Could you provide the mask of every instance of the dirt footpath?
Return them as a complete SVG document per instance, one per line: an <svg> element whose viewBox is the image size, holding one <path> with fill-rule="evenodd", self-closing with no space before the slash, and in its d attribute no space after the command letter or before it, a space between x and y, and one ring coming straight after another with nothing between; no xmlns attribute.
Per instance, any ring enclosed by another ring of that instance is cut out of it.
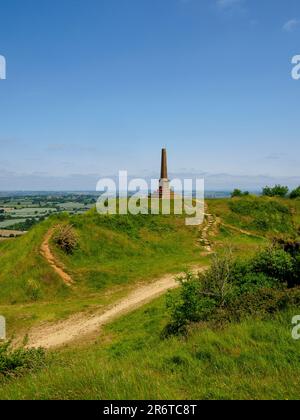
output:
<svg viewBox="0 0 300 420"><path fill-rule="evenodd" d="M52 268L59 276L66 285L70 286L74 283L73 280L70 275L67 274L60 265L60 264L55 258L51 251L49 243L54 231L54 229L50 229L47 233L41 246L41 253L48 263Z"/></svg>
<svg viewBox="0 0 300 420"><path fill-rule="evenodd" d="M156 298L169 290L177 287L176 275L167 275L151 283L140 286L126 297L115 304L102 313L96 313L92 315L80 314L75 315L66 320L56 324L52 324L34 329L28 334L28 347L40 347L49 348L58 347L71 342L84 336L98 331L100 327L108 323L116 318L133 310ZM194 272L206 270L202 267L197 267L192 270Z"/></svg>

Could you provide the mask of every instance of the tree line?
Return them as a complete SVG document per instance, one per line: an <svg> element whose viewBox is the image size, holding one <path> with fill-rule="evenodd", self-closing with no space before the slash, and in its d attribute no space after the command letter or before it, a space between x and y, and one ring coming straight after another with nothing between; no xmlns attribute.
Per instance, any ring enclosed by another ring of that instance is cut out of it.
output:
<svg viewBox="0 0 300 420"><path fill-rule="evenodd" d="M290 191L288 187L286 186L280 185L278 184L272 187L267 186L263 188L262 193L263 196L272 197L288 197L292 199L300 198L300 186ZM234 197L241 197L250 195L251 194L247 191L243 191L239 189L234 189L234 190L231 195L232 199Z"/></svg>

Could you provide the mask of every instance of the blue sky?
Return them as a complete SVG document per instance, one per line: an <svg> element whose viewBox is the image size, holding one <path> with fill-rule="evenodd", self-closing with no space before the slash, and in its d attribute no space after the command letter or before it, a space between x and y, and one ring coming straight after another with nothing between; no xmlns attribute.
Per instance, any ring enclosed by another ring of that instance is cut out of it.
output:
<svg viewBox="0 0 300 420"><path fill-rule="evenodd" d="M1 0L0 53L7 59L7 80L0 80L0 189L91 189L95 188L94 179L98 176L116 174L119 169L126 169L133 175L158 175L161 146L168 147L170 169L173 173L206 174L212 188L239 186L255 187L269 179L295 185L300 179L299 107L300 101L300 81L291 79L292 57L300 52L300 0L25 0Z"/></svg>

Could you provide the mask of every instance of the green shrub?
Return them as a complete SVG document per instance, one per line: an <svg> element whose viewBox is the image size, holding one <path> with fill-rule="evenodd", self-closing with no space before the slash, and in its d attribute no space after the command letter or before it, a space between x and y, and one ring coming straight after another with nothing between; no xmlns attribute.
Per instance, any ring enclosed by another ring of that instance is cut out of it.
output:
<svg viewBox="0 0 300 420"><path fill-rule="evenodd" d="M263 192L262 192L264 196L274 197L278 196L279 197L284 197L288 194L289 190L290 189L286 186L278 185L278 184L273 187L265 186L267 187L263 188Z"/></svg>
<svg viewBox="0 0 300 420"><path fill-rule="evenodd" d="M293 259L290 254L281 249L274 247L269 247L269 248L256 255L252 262L252 269L254 273L262 273L271 278L276 279L281 282L290 284L291 279L293 276L293 267L294 269Z"/></svg>
<svg viewBox="0 0 300 420"><path fill-rule="evenodd" d="M0 376L11 377L17 376L29 370L33 370L39 368L43 366L45 361L45 352L42 348L36 349L26 349L23 347L16 349L11 348L11 342L0 343Z"/></svg>
<svg viewBox="0 0 300 420"><path fill-rule="evenodd" d="M250 314L258 315L272 313L281 310L294 302L291 298L291 289L286 289L287 284L290 288L296 284L295 279L295 272L300 274L300 253L293 257L282 249L272 246L262 251L249 261L233 261L230 254L221 257L217 255L213 257L211 268L204 273L198 273L197 275L187 274L180 279L181 285L179 292L169 295L167 305L171 315L171 321L165 330L164 334L185 333L188 323L226 320L240 319ZM296 302L300 303L300 289L297 289L296 294Z"/></svg>
<svg viewBox="0 0 300 420"><path fill-rule="evenodd" d="M263 288L273 288L279 285L277 279L272 278L263 273L256 273L250 272L241 277L240 278L236 290L236 294L239 295L246 293L252 293Z"/></svg>
<svg viewBox="0 0 300 420"><path fill-rule="evenodd" d="M241 297L235 296L229 303L226 309L226 313L222 313L222 316L226 318L229 322L236 321L240 321L248 317L265 317L266 315L273 314L292 307L298 308L300 304L300 289L298 288L286 290L279 290L275 288L270 288L266 287L255 291L244 293Z"/></svg>
<svg viewBox="0 0 300 420"><path fill-rule="evenodd" d="M290 194L290 198L293 199L300 198L300 186L297 187L297 188L293 190Z"/></svg>
<svg viewBox="0 0 300 420"><path fill-rule="evenodd" d="M234 288L232 282L230 281L233 268L233 264L231 256L221 258L217 255L213 257L211 268L204 273L200 272L196 275L189 273L179 279L181 285L180 294L175 295L171 294L168 297L167 306L171 314L172 321L167 327L164 333L176 333L185 331L187 324L193 322L205 321L209 320L217 307L221 307L226 304L230 297L234 292Z"/></svg>
<svg viewBox="0 0 300 420"><path fill-rule="evenodd" d="M279 239L275 239L275 244L281 248L286 253L292 257L293 267L292 273L290 278L289 281L289 286L292 287L300 285L300 244L299 240L297 240L291 239L287 240L280 238Z"/></svg>
<svg viewBox="0 0 300 420"><path fill-rule="evenodd" d="M293 259L293 271L289 282L289 286L291 287L300 286L300 255L296 255Z"/></svg>
<svg viewBox="0 0 300 420"><path fill-rule="evenodd" d="M190 322L197 322L208 319L211 313L216 306L216 302L212 296L206 296L201 295L202 287L201 280L202 276L200 274L195 276L188 272L186 275L178 279L181 284L180 294L168 294L167 299L167 307L171 313L172 321L167 327L165 333L175 333L184 331L186 326Z"/></svg>
<svg viewBox="0 0 300 420"><path fill-rule="evenodd" d="M275 245L277 245L281 248L286 252L290 254L291 256L295 258L296 256L300 255L300 243L298 240L290 239L287 240L283 238L275 238L274 241Z"/></svg>
<svg viewBox="0 0 300 420"><path fill-rule="evenodd" d="M244 192L239 189L234 189L234 190L231 194L231 196L232 198L237 197L249 196L249 192L247 191Z"/></svg>

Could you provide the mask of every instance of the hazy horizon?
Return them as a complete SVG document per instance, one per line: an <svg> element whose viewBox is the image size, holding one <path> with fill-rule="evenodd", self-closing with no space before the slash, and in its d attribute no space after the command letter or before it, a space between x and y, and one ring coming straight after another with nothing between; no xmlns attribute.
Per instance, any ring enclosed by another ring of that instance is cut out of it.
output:
<svg viewBox="0 0 300 420"><path fill-rule="evenodd" d="M97 182L101 177L96 174L83 175L76 174L66 177L53 177L37 175L38 176L31 175L16 177L18 176L8 176L7 181L0 177L0 192L28 191L30 192L35 191L39 192L44 191L53 191L57 192L72 191L83 191L96 192L96 186ZM213 174L193 173L189 172L183 173L175 173L169 172L169 179L180 178L178 179L191 178L194 182L197 177L205 180L205 191L232 191L235 187L252 192L258 192L267 185L281 184L286 185L291 189L295 188L300 185L300 177L272 177L260 175L255 177L241 176L235 176L228 174ZM156 173L146 174L129 174L128 178L143 178L150 183L150 179L157 179L159 176L159 171ZM112 174L102 175L101 178L110 178L117 181L117 176Z"/></svg>

